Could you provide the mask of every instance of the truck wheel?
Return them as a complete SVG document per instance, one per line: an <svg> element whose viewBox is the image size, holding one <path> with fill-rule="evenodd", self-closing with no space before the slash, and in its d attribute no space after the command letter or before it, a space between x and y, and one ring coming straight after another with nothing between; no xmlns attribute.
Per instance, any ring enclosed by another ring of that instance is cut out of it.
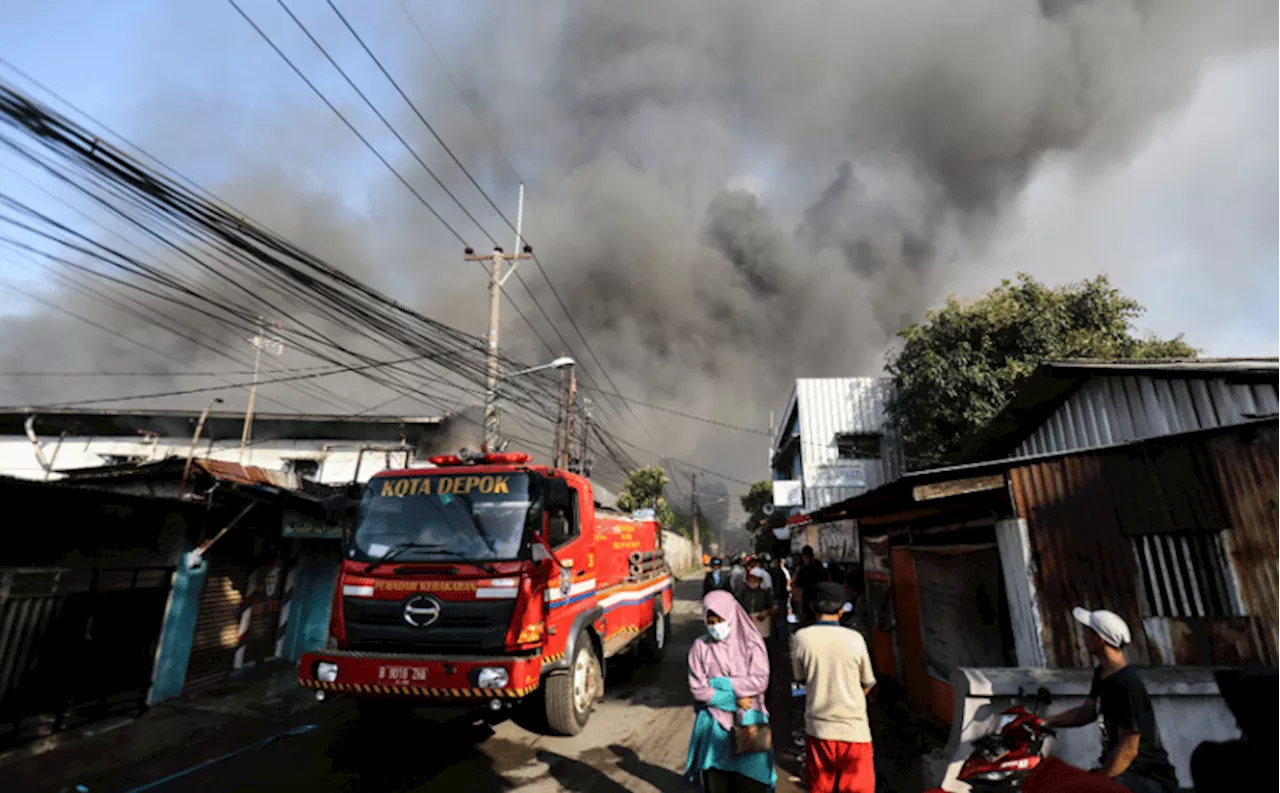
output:
<svg viewBox="0 0 1280 793"><path fill-rule="evenodd" d="M584 632L578 638L576 650L568 670L557 670L548 676L545 685L546 716L549 730L556 735L570 736L579 734L587 723L592 706L601 690L600 665L588 635Z"/></svg>
<svg viewBox="0 0 1280 793"><path fill-rule="evenodd" d="M654 616L652 625L648 630L642 643L640 649L644 661L651 664L657 664L662 660L670 634L670 616L662 611L662 602L660 598L654 600Z"/></svg>

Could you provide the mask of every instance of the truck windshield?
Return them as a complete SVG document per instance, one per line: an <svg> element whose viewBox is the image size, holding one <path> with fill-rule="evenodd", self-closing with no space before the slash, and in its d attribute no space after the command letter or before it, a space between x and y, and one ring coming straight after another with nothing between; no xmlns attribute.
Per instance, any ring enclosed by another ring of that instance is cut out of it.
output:
<svg viewBox="0 0 1280 793"><path fill-rule="evenodd" d="M507 474L433 475L378 478L371 481L364 491L360 518L349 551L350 558L368 561L380 558L395 546L407 543L426 546L406 548L396 557L404 560L421 558L495 560L512 560L520 557L533 502L530 496L529 477L526 473Z"/></svg>

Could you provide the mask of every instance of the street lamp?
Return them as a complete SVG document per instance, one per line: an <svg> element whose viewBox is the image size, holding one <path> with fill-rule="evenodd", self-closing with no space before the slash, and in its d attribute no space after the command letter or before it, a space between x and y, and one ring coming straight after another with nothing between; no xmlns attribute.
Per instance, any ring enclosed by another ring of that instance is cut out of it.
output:
<svg viewBox="0 0 1280 793"><path fill-rule="evenodd" d="M568 397L564 422L564 443L561 442L561 428L557 426L555 447L553 464L559 467L567 467L571 453L574 404L576 393L576 362L572 357L562 356L549 363L500 375L499 380L507 379L553 369L569 368ZM564 459L564 466L560 466L562 455Z"/></svg>
<svg viewBox="0 0 1280 793"><path fill-rule="evenodd" d="M530 374L551 369L556 369L575 366L576 362L572 357L565 356L556 359L549 363L501 375L498 379L506 379Z"/></svg>

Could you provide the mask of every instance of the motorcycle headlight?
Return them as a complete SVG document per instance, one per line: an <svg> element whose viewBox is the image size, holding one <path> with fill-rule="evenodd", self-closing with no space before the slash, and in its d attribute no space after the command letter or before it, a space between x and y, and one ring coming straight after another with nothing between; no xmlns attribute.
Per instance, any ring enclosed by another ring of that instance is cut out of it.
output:
<svg viewBox="0 0 1280 793"><path fill-rule="evenodd" d="M477 677L477 686L480 688L505 688L509 680L509 676L506 669L498 667L481 668Z"/></svg>
<svg viewBox="0 0 1280 793"><path fill-rule="evenodd" d="M986 772L974 775L973 779L981 781L997 782L1002 781L1010 777L1015 772L1012 770L999 770Z"/></svg>

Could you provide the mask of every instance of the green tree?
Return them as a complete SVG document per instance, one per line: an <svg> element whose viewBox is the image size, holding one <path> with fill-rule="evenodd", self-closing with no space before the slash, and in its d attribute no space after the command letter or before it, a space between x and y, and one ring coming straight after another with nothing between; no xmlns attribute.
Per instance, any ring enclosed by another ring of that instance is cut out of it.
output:
<svg viewBox="0 0 1280 793"><path fill-rule="evenodd" d="M643 509L654 509L659 523L663 528L672 528L676 522L675 514L664 496L664 487L671 482L662 467L654 465L631 471L617 500L618 507L627 513Z"/></svg>
<svg viewBox="0 0 1280 793"><path fill-rule="evenodd" d="M1139 303L1111 286L1106 276L1050 288L1024 273L1014 281L1006 280L976 300L961 302L951 295L942 308L928 310L924 322L899 331L902 348L890 354L885 367L894 380L897 394L889 406L890 417L903 436L908 456L926 462L940 462L956 451L965 437L994 417L1041 361L1059 359L1142 359L1195 357L1196 353L1180 336L1167 340L1134 336L1132 322L1145 311Z"/></svg>
<svg viewBox="0 0 1280 793"><path fill-rule="evenodd" d="M772 550L775 542L772 529L785 525L785 515L781 510L765 509L773 504L772 481L762 480L753 484L746 495L740 497L740 502L747 515L745 526L754 537L754 547L757 552Z"/></svg>

